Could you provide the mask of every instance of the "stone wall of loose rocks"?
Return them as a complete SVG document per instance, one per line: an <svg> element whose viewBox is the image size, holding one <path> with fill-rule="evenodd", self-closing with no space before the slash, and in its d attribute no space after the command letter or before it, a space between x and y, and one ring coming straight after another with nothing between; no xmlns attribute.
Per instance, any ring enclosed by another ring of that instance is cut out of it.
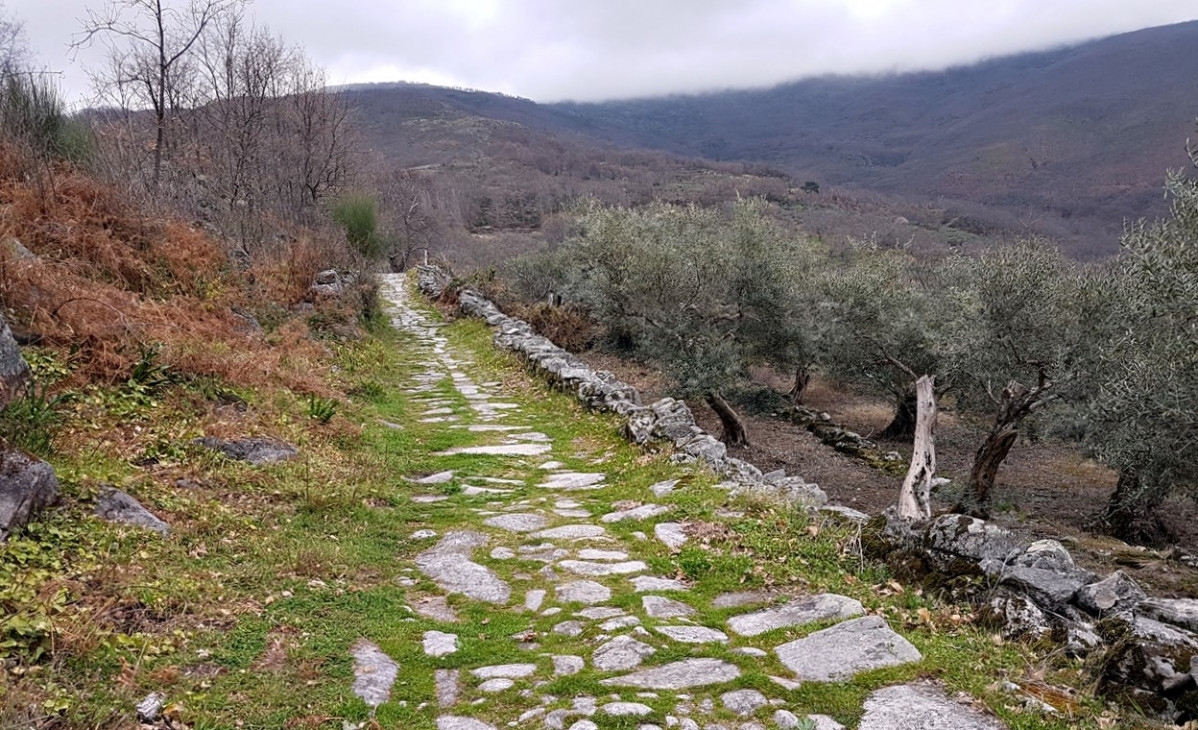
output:
<svg viewBox="0 0 1198 730"><path fill-rule="evenodd" d="M643 445L655 440L669 441L676 447L678 461L701 461L728 481L729 488L741 492L757 492L803 506L818 508L827 505L827 496L818 486L780 471L765 474L748 462L728 456L726 446L718 439L697 426L693 414L685 403L671 398L664 398L648 405L642 404L639 391L607 371L595 370L575 356L534 332L528 322L503 314L496 305L475 290L463 289L458 294L459 307L466 315L480 318L493 328L495 345L521 356L536 373L557 388L574 395L590 409L622 415L625 420L624 433L631 442ZM432 299L440 298L449 284L450 278L436 266L420 266L417 270L417 284L424 295ZM832 509L848 516L864 519L865 515L840 507Z"/></svg>
<svg viewBox="0 0 1198 730"><path fill-rule="evenodd" d="M983 620L1009 640L1049 641L1071 657L1084 659L1103 694L1132 704L1162 719L1181 723L1198 717L1198 600L1151 598L1122 571L1103 578L1078 567L1065 547L1056 540L1027 541L998 526L965 515L943 515L917 526L883 515L871 520L863 532L862 545L871 556L885 560L902 575L958 600L975 602ZM678 459L702 462L724 477L736 490L766 492L800 505L836 511L851 519L864 520L868 517L848 508L827 505L827 496L818 486L782 472L764 474L750 463L728 456L724 444L698 427L687 405L669 397L644 405L637 390L606 371L598 371L535 332L528 323L506 315L477 291L462 289L457 296L462 313L483 319L494 329L494 343L521 356L536 373L593 409L623 415L626 438L640 445L659 439L674 443ZM417 285L427 297L439 299L451 281L438 267L424 266L418 268ZM846 445L853 448L876 449L874 445L849 438Z"/></svg>

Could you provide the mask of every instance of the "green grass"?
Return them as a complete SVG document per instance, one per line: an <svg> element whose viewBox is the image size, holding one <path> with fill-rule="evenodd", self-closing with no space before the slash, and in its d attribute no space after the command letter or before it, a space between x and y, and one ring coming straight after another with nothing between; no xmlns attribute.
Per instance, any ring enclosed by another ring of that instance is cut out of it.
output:
<svg viewBox="0 0 1198 730"><path fill-rule="evenodd" d="M132 704L153 690L166 692L178 718L192 728L337 727L369 720L368 708L351 693L353 644L363 637L378 644L402 667L391 698L373 717L380 727L434 728L433 669L532 661L548 676L550 653L589 654L599 629L591 623L579 639L552 634L552 627L575 610L567 606L560 616L532 615L449 596L461 622L448 625L416 615L405 606L438 588L413 568L412 559L433 542L409 537L419 528L443 531L483 521L469 509L486 509L494 497L461 495L463 474L525 479L504 502L568 495L597 517L625 499L671 504L671 518L711 526L679 553L633 535L651 524L620 522L608 531L657 575L685 577L695 582L686 599L699 609L694 622L719 629L737 609L711 609L708 600L722 592L766 587L795 592L835 591L858 599L910 639L926 656L918 665L867 673L845 683L783 690L768 677L789 675L773 655L754 660L731 651L740 646L772 647L823 627L785 629L702 651L741 665L745 674L733 684L785 699L794 713L825 713L853 728L870 691L892 683L931 676L983 700L1013 728L1097 727L1097 703L1086 704L1083 716L1056 720L1021 711L995 684L1042 670L1049 681L1080 683L1075 665L1039 659L1022 647L997 643L966 621L951 620L969 613L893 587L885 570L862 559L855 549L856 528L757 499L729 498L701 468L670 464L668 450L649 454L622 441L615 417L585 412L574 398L549 390L512 357L493 348L489 331L478 321L458 320L444 330L453 350L474 360L465 369L475 382L501 381L504 400L520 404L519 422L552 436L557 448L544 458L437 457L432 452L480 442L490 436L418 421L428 407L405 389L423 369L422 354L409 337L393 332L337 349L335 385L348 395L327 425L309 417L309 400L289 393L247 394L252 406L243 427L277 435L302 446L301 459L257 469L190 446L163 450L167 461L140 468L112 439L112 423L66 424L75 437L56 460L69 506L0 549L0 569L30 577L26 591L0 600L46 622L39 637L8 647L8 685L0 684L0 728L30 718L29 703L62 727L115 727L132 719ZM169 539L100 523L86 515L98 484L111 482L129 490L173 525ZM150 443L183 444L214 420L212 408L180 392L145 414ZM515 534L497 534L475 557L512 585L515 608L542 564L527 560L492 560L488 550L541 542ZM560 495L536 487L539 464L551 457L578 471L605 471L608 488ZM568 707L573 697L612 695L590 664L583 672L536 689L559 697L547 708ZM510 690L453 710L507 723L535 703ZM430 628L458 634L461 650L440 660L422 654L421 635ZM640 600L624 577L595 578L615 591L611 605L640 610ZM695 648L659 640L651 665L698 655ZM672 692L645 699L622 689L618 695L654 706L656 723L678 702ZM413 485L402 477L455 469L460 477L445 485ZM445 379L430 395L462 408L467 402ZM669 477L683 480L675 492L658 501L647 487ZM61 584L66 599L34 610L54 584ZM452 495L444 502L418 505L408 498L417 493ZM534 633L541 648L528 653L511 636ZM595 718L602 728L636 727L637 721ZM466 699L477 681L462 671ZM743 518L718 518L722 509L743 511ZM196 481L199 488L176 487L179 477ZM733 720L721 707L711 721ZM674 623L645 618L645 626Z"/></svg>

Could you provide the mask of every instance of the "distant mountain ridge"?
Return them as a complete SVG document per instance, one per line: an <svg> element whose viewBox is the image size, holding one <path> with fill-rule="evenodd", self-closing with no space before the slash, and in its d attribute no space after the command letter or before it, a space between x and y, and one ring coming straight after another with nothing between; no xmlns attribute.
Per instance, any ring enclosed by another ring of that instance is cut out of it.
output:
<svg viewBox="0 0 1198 730"><path fill-rule="evenodd" d="M766 89L599 103L540 104L505 95L408 85L363 87L353 93L366 97L391 94L422 100L423 110L504 120L545 132L722 161L764 162L805 180L951 204L982 205L1005 212L1005 219L1067 239L1076 254L1091 256L1112 252L1125 219L1161 215L1165 209L1162 193L1165 170L1188 165L1184 146L1198 116L1198 25L1195 21L1123 34L1059 50L1004 57L946 71L870 77L820 77Z"/></svg>

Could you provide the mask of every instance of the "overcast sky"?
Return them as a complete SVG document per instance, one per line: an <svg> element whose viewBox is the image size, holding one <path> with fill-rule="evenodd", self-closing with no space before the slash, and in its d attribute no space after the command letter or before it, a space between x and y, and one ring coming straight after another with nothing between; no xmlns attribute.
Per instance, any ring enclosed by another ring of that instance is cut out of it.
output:
<svg viewBox="0 0 1198 730"><path fill-rule="evenodd" d="M405 80L504 92L540 101L595 100L771 85L816 74L931 70L1014 52L1042 49L1147 27L1198 19L1196 0L256 0L246 10L255 20L308 51L336 83ZM99 49L82 52L72 60L67 48L88 7L102 8L103 0L4 0L7 12L23 21L39 64L62 73L61 85L69 97L77 100L90 92L85 68L103 59Z"/></svg>

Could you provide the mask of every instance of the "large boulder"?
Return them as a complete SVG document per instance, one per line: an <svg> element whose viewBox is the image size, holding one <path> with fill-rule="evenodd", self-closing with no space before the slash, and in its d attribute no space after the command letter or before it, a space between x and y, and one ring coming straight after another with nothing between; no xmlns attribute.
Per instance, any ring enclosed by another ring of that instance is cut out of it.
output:
<svg viewBox="0 0 1198 730"><path fill-rule="evenodd" d="M22 357L18 346L4 317L0 313L0 410L6 407L24 388L30 377L30 371L29 367Z"/></svg>
<svg viewBox="0 0 1198 730"><path fill-rule="evenodd" d="M55 473L49 464L20 451L0 451L0 541L6 540L11 533L23 526L42 510L56 503L59 497L59 486Z"/></svg>
<svg viewBox="0 0 1198 730"><path fill-rule="evenodd" d="M129 525L146 529L165 535L169 533L169 525L149 511L129 494L111 487L106 487L101 492L95 506L95 514L105 520Z"/></svg>
<svg viewBox="0 0 1198 730"><path fill-rule="evenodd" d="M1174 700L1193 703L1195 682L1192 671L1198 657L1198 636L1148 618L1139 617L1129 620L1119 617L1100 622L1099 629L1108 646L1095 663L1101 692L1139 706L1147 713L1171 721L1177 719L1178 708ZM1188 712L1198 708L1188 707Z"/></svg>
<svg viewBox="0 0 1198 730"><path fill-rule="evenodd" d="M936 568L954 574L984 571L988 573L999 573L1023 543L1013 533L979 519L960 514L947 514L934 519L927 527L924 534L926 550Z"/></svg>
<svg viewBox="0 0 1198 730"><path fill-rule="evenodd" d="M1106 579L1082 587L1078 592L1076 602L1079 606L1093 615L1102 617L1123 614L1134 611L1147 596L1137 583L1121 571L1117 571Z"/></svg>

